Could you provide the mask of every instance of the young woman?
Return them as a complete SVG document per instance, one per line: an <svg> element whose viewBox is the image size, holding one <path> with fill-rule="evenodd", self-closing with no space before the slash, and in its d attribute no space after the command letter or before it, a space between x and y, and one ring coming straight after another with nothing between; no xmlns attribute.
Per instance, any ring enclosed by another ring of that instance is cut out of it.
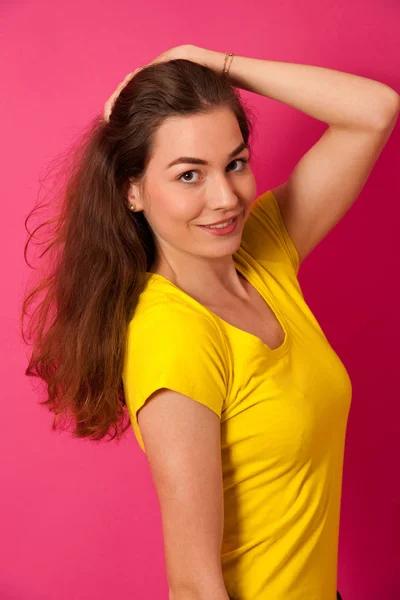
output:
<svg viewBox="0 0 400 600"><path fill-rule="evenodd" d="M399 95L383 83L323 68L235 56L186 45L165 52L148 65L128 75L105 104L103 118L96 121L74 159L56 232L49 246L58 252L50 276L25 299L23 310L47 285L47 295L36 311L34 350L26 374L41 376L49 386L47 403L57 417L72 416L75 436L102 439L112 430L119 436L130 424L149 462L161 509L170 600L334 600L337 596L337 556L344 442L351 397L351 382L343 363L333 350L303 297L297 274L302 261L347 212L359 194L395 124L399 108ZM251 118L235 87L281 101L327 123L329 128L297 165L287 182L258 196L251 164ZM55 306L51 326L42 327Z"/></svg>

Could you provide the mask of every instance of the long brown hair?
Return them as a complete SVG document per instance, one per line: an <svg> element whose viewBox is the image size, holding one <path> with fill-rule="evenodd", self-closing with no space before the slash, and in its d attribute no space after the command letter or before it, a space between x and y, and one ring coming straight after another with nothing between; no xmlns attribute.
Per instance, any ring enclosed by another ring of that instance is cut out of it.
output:
<svg viewBox="0 0 400 600"><path fill-rule="evenodd" d="M40 224L30 233L26 222L41 206L34 207L24 222L29 235L24 252L26 263L28 246L39 229L51 225L50 236L41 257L47 254L49 271L22 300L21 331L24 342L29 343L23 327L29 306L37 300L29 321L28 334L33 349L25 375L38 377L46 384L47 399L42 402L54 414L52 429L62 428L61 421L73 419L72 436L99 440L106 436L119 439L130 425L126 407L122 379L127 326L132 318L140 295L145 286L146 273L154 263L156 251L153 234L143 212L130 212L125 192L126 184L129 180L141 181L152 152L154 137L158 127L171 116L204 113L224 105L235 113L244 141L248 144L253 127L249 108L245 106L238 92L225 76L189 60L176 59L166 62L150 64L131 79L116 100L108 124L97 116L90 124L87 130L63 156L54 183L64 182L51 203L51 208L56 210L56 216Z"/></svg>

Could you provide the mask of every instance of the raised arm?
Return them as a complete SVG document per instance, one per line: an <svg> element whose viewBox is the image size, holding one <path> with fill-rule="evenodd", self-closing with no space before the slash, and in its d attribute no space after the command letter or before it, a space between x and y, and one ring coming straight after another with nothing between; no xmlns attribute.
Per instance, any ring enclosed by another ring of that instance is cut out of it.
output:
<svg viewBox="0 0 400 600"><path fill-rule="evenodd" d="M220 419L211 409L178 392L163 388L153 393L138 413L138 420L161 510L166 565L169 588L169 600L229 600L223 581L220 556L223 532L224 513L220 437Z"/></svg>

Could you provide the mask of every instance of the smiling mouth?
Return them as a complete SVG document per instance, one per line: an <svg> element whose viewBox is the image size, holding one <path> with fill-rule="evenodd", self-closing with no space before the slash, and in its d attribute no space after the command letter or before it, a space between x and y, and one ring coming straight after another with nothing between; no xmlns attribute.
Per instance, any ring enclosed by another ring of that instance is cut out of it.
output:
<svg viewBox="0 0 400 600"><path fill-rule="evenodd" d="M204 227L211 228L223 228L228 226L232 224L237 218L238 217L232 217L230 220L216 224L212 225L204 225Z"/></svg>
<svg viewBox="0 0 400 600"><path fill-rule="evenodd" d="M207 224L200 224L197 226L203 227L215 229L213 228L222 228L226 227L236 221L243 213L243 211L240 212L240 213L234 216L227 220L223 221L213 224L205 225Z"/></svg>

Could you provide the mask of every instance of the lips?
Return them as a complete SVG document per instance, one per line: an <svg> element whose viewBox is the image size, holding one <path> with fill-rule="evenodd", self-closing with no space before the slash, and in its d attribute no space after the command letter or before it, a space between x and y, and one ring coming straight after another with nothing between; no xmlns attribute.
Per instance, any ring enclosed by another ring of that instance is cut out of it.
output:
<svg viewBox="0 0 400 600"><path fill-rule="evenodd" d="M205 232L210 235L219 236L225 236L230 234L237 230L239 218L233 216L232 221L228 226L223 224L211 227L209 226L197 226Z"/></svg>
<svg viewBox="0 0 400 600"><path fill-rule="evenodd" d="M210 227L208 226L218 225L224 223L226 223L232 219L234 219L238 217L241 213L234 215L219 221L218 222L210 223L202 225L200 226Z"/></svg>
<svg viewBox="0 0 400 600"><path fill-rule="evenodd" d="M223 221L219 223L215 223L215 224L204 226L205 227L210 228L214 228L218 226L221 228L230 226L231 225L235 222L236 218L237 217L232 217L231 219L227 221Z"/></svg>

